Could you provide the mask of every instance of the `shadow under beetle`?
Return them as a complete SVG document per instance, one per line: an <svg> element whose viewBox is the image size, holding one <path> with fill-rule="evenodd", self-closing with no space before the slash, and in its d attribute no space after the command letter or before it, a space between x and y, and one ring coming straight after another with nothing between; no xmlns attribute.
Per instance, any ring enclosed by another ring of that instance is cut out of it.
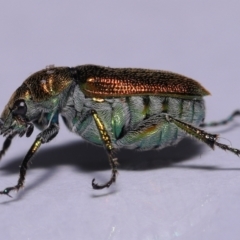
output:
<svg viewBox="0 0 240 240"><path fill-rule="evenodd" d="M184 136L190 135L212 147L216 146L234 153L240 156L240 150L218 142L218 135L205 132L200 127L225 124L233 119L234 115L240 115L239 111L234 112L229 118L223 121L204 125L205 109L203 96L211 94L195 80L172 72L153 70L129 68L112 68L93 65L84 65L75 67L56 67L52 66L35 73L26 79L20 87L13 94L0 117L0 134L6 137L0 155L0 159L10 146L12 140L16 135L30 137L35 126L41 130L20 166L20 176L16 185L5 189L0 194L8 195L13 190L18 190L23 187L28 164L30 160L42 144L50 141L58 134L59 128L58 118L60 114L69 130L79 135L84 139L94 144L103 146L107 152L112 172L110 180L103 185L99 185L92 179L92 188L101 189L109 186L116 181L117 169L117 160L114 156L114 149L125 148L143 150L160 149L178 143Z"/></svg>

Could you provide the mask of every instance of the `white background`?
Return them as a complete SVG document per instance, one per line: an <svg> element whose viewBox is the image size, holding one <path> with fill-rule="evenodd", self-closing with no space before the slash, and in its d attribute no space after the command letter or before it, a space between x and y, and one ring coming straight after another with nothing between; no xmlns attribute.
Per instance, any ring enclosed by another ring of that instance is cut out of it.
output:
<svg viewBox="0 0 240 240"><path fill-rule="evenodd" d="M109 189L95 192L91 187L91 180L95 177L98 182L104 182L111 176L106 155L102 149L83 142L80 138L68 132L61 122L61 132L51 143L42 146L28 172L25 189L15 194L13 199L0 195L0 239L113 239L165 240L172 239L196 240L205 239L240 239L240 162L238 157L218 149L214 151L192 139L185 140L176 146L159 151L146 152L120 151L118 155L120 163L118 181ZM170 70L194 78L211 92L212 96L206 97L207 114L206 121L223 119L239 107L240 73L239 69L240 57L240 1L203 0L199 1L186 0L160 1L104 1L28 1L2 1L0 11L0 108L4 107L14 90L31 74L50 64L61 66L75 66L89 63L115 67L135 67ZM19 165L38 132L36 129L31 138L16 138L7 154L1 161L0 176L0 189L11 186L17 183ZM240 120L236 118L229 126L208 130L214 133L220 133L222 142L240 148Z"/></svg>

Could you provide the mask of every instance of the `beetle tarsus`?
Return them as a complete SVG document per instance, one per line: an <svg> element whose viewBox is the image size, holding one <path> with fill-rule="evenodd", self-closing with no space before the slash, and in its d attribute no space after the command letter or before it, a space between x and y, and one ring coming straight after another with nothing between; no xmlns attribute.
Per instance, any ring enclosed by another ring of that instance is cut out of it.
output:
<svg viewBox="0 0 240 240"><path fill-rule="evenodd" d="M227 145L217 142L215 142L215 145L226 151L229 151L237 155L238 156L240 156L240 150L235 148L230 147Z"/></svg>
<svg viewBox="0 0 240 240"><path fill-rule="evenodd" d="M100 185L96 183L95 182L95 177L92 181L92 185L93 189L98 190L105 188L109 188L112 184L113 183L116 181L117 170L116 169L112 171L112 175L110 180L106 183L102 185Z"/></svg>
<svg viewBox="0 0 240 240"><path fill-rule="evenodd" d="M1 195L6 195L10 197L11 199L12 197L9 193L14 190L18 190L20 189L16 186L14 187L9 187L0 192Z"/></svg>
<svg viewBox="0 0 240 240"><path fill-rule="evenodd" d="M118 172L117 169L118 161L117 163L117 158L112 158L110 155L109 159L110 165L112 169L112 175L109 181L106 183L102 185L100 185L96 183L95 182L95 177L92 181L92 185L93 189L98 190L105 188L109 188L112 184L112 183L116 182L116 177Z"/></svg>

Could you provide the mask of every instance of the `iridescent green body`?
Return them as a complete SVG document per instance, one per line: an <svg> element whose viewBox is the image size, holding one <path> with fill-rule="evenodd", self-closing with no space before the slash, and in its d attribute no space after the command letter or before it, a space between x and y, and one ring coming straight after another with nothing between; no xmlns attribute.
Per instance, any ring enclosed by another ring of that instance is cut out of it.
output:
<svg viewBox="0 0 240 240"><path fill-rule="evenodd" d="M68 96L78 96L75 98L69 99L72 103L71 108L68 108L61 113L68 128L82 137L89 142L99 145L103 145L98 129L91 115L88 114L90 109L94 109L102 121L110 136L114 148L122 148L146 150L155 148L159 149L176 143L186 135L183 131L178 128L175 124L169 123L166 119L166 115L171 115L185 122L198 126L203 121L205 114L204 101L201 99L192 100L180 98L176 98L156 96L138 96L119 98L107 98L100 102L96 101L91 98L86 98L77 85L74 89L75 93ZM81 105L81 109L76 107Z"/></svg>
<svg viewBox="0 0 240 240"><path fill-rule="evenodd" d="M11 190L18 190L23 186L28 162L42 144L51 141L59 132L59 116L62 117L69 130L79 135L86 140L94 144L101 145L106 149L112 171L112 175L109 181L103 185L98 185L93 180L92 185L95 190L110 186L116 180L117 168L117 159L113 157L115 149L124 148L144 150L159 149L175 144L187 134L191 135L207 144L212 148L216 145L223 149L239 155L239 150L217 142L217 135L205 132L199 128L205 118L204 96L210 93L194 80L178 74L164 71L128 68L111 68L92 65L85 65L72 68L66 67L51 67L35 73L25 80L21 86L13 93L0 118L0 133L7 137L0 153L0 157L4 154L10 145L12 140L16 135L29 137L32 133L35 125L41 130L22 163L20 170L20 176L17 185L6 189L0 193L8 195Z"/></svg>

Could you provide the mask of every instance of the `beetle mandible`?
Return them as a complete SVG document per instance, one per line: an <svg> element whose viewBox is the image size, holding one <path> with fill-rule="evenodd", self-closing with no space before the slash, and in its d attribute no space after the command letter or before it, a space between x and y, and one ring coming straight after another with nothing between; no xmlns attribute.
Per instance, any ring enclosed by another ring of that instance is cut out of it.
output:
<svg viewBox="0 0 240 240"><path fill-rule="evenodd" d="M240 150L218 142L218 135L205 132L200 128L204 126L205 109L203 97L210 94L207 90L194 80L178 74L166 71L131 68L112 68L93 65L83 65L75 67L56 67L52 66L33 74L25 80L21 86L13 93L0 118L0 134L6 137L0 155L0 159L10 146L12 140L16 135L30 137L35 126L41 130L25 157L20 167L20 175L16 186L5 188L0 194L10 195L11 190L18 190L23 187L28 164L30 160L42 144L49 142L59 133L59 114L61 116L68 129L94 144L103 146L106 150L112 172L110 180L102 185L96 184L93 178L91 186L95 189L101 189L109 186L116 181L117 169L117 160L114 156L114 150L122 148L145 150L160 149L177 143L186 135L192 136L212 147L216 146L240 156ZM210 124L210 126L225 124L233 119L235 115L240 115L240 111L236 111L225 121Z"/></svg>

